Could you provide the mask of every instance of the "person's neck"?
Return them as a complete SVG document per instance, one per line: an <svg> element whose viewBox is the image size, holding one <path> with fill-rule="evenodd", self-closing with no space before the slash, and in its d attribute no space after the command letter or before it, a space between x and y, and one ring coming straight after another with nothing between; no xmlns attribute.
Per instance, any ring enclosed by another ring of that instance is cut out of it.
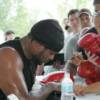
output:
<svg viewBox="0 0 100 100"><path fill-rule="evenodd" d="M89 27L92 27L94 25L90 24L86 26L82 26L82 29Z"/></svg>
<svg viewBox="0 0 100 100"><path fill-rule="evenodd" d="M73 29L73 33L75 34L79 33L79 29Z"/></svg>
<svg viewBox="0 0 100 100"><path fill-rule="evenodd" d="M23 37L21 40L21 45L25 55L28 59L32 59L30 58L32 57L29 50L29 43L28 45L29 42L28 37Z"/></svg>

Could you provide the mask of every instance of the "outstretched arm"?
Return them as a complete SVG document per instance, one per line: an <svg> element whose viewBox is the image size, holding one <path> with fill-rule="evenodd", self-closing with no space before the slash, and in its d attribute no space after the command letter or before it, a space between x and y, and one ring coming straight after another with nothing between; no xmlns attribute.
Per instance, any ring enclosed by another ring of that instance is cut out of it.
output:
<svg viewBox="0 0 100 100"><path fill-rule="evenodd" d="M23 73L22 72L23 68L23 64L21 59L17 52L14 49L10 48L1 48L0 51L0 70L1 68L0 73L0 87L6 95L13 94L14 94L21 100L45 100L48 95L55 89L57 88L56 85L51 83L47 85L42 88L37 92L38 91L33 91L33 93L32 93L33 95L29 95L29 93L28 93L24 79ZM38 94L40 95L37 95Z"/></svg>

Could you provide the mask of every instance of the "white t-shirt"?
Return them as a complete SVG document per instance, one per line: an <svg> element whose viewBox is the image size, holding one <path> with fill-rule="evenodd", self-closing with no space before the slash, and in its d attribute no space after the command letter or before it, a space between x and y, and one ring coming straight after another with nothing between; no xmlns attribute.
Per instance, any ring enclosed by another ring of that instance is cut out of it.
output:
<svg viewBox="0 0 100 100"><path fill-rule="evenodd" d="M69 37L66 38L70 39L65 43L64 54L64 60L66 61L70 59L71 59L72 56L75 51L76 53L77 47L77 42L79 38L79 33L75 33L77 34L73 34ZM65 41L66 41L66 40L65 39Z"/></svg>

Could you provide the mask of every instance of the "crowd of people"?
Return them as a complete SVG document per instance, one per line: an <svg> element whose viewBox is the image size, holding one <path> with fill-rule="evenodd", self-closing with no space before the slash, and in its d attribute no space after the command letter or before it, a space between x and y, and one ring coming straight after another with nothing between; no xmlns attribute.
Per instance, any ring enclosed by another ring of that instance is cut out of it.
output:
<svg viewBox="0 0 100 100"><path fill-rule="evenodd" d="M61 94L61 86L60 82L49 82L49 83L44 85L43 86L43 83L41 88L37 90L32 89L33 86L35 82L35 76L38 75L45 75L51 72L62 70L70 74L72 79L73 76L73 82L75 82L74 76L80 76L80 81L85 78L85 81L84 81L86 85L82 84L75 84L74 87L74 94L77 96L83 96L87 94L100 94L100 83L99 76L100 64L99 57L100 49L99 51L100 45L100 41L99 37L100 29L100 0L94 0L93 7L94 5L94 13L92 14L90 10L85 8L81 9L82 10L75 9L71 9L68 13L68 14L64 20L64 31L58 21L54 19L50 19L42 20L33 25L33 26L28 34L22 38L16 37L15 39L15 33L12 31L7 31L5 34L5 42L1 44L0 45L0 100L7 100L7 96L11 94L13 94L20 100L60 100ZM91 74L87 74L88 69L91 69L91 71L89 70ZM93 71L90 67L93 66ZM85 69L84 73L82 71ZM84 66L83 70L82 66ZM88 65L90 64L91 66ZM59 90L60 92L57 91Z"/></svg>

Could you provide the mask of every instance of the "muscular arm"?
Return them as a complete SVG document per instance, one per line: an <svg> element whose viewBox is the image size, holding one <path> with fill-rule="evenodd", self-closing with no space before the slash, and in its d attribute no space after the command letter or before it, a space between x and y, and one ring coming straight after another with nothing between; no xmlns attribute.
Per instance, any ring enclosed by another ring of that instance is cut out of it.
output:
<svg viewBox="0 0 100 100"><path fill-rule="evenodd" d="M41 98L45 98L50 94L48 93L52 92L52 88L51 90L50 87L48 91L48 87L46 91L42 91L42 95L39 96L38 94L38 96L35 94L32 96L29 95L27 90L23 75L22 71L23 67L23 64L20 57L16 51L14 49L10 48L1 48L0 51L0 87L4 92L7 96L8 95L12 93L16 95L20 100L45 100Z"/></svg>

